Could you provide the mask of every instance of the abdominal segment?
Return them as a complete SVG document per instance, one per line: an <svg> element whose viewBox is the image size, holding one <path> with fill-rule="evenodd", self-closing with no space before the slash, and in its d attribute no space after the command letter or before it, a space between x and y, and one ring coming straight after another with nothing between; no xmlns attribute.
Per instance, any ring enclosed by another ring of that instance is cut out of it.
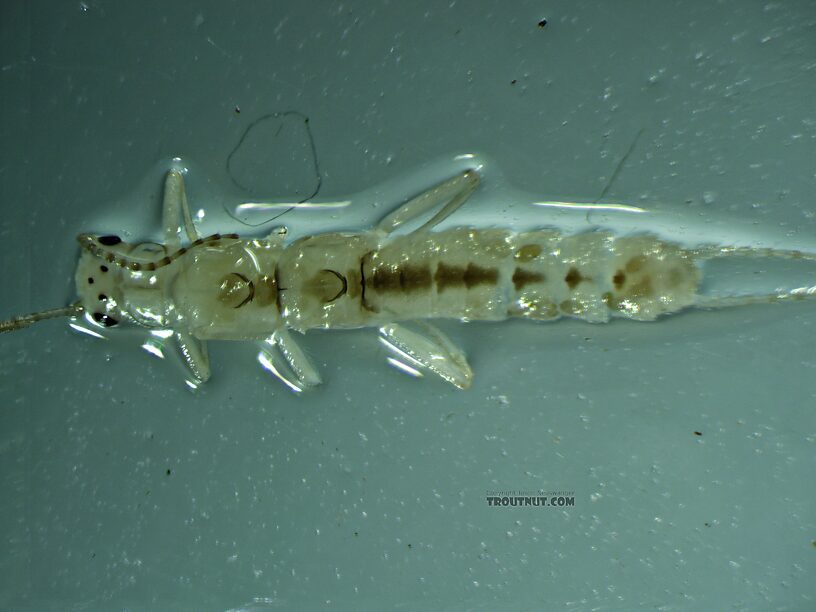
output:
<svg viewBox="0 0 816 612"><path fill-rule="evenodd" d="M459 318L469 320L500 320L512 315L545 320L568 315L599 323L616 316L650 321L661 314L693 305L699 281L699 271L692 257L681 248L650 236L616 237L603 231L564 237L558 232L546 230L517 234L502 230L455 229L442 232L399 237L363 257L361 270L365 288L361 306L378 319L429 318Z"/></svg>

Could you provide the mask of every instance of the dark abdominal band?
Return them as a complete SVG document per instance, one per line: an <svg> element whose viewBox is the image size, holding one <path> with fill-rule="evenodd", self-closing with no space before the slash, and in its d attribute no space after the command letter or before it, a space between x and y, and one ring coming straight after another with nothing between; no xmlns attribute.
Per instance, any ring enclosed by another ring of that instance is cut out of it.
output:
<svg viewBox="0 0 816 612"><path fill-rule="evenodd" d="M430 265L381 265L373 268L366 279L365 268L367 260L374 252L369 252L361 258L360 266L361 284L361 302L363 309L374 310L366 301L366 291L371 288L379 293L402 293L406 294L430 290L435 284L437 293L441 294L448 289L461 288L469 289L485 285L496 285L499 281L499 269L484 267L471 263L464 265L449 265L440 261L434 271ZM525 282L540 279L524 278Z"/></svg>

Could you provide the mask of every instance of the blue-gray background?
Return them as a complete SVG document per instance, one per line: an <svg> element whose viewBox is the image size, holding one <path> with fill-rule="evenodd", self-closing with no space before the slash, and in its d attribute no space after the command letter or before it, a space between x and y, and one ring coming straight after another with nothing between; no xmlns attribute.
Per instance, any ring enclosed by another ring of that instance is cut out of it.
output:
<svg viewBox="0 0 816 612"><path fill-rule="evenodd" d="M813 609L816 594L816 460L816 304L801 303L679 315L653 324L445 324L445 329L468 351L477 379L468 393L431 379L413 380L387 366L372 330L309 334L302 343L324 373L324 387L296 397L258 368L252 345L212 344L213 380L196 394L185 387L176 368L139 350L139 337L95 342L55 320L3 337L0 351L0 608L37 610L418 609ZM363 193L344 214L300 210L286 218L293 230L369 225L414 190L449 173L454 155L473 153L486 160L484 185L471 210L493 212L496 225L512 226L532 209L519 193L555 200L624 202L665 213L683 227L715 228L722 243L749 234L781 247L816 245L816 5L809 0L510 2L469 1L85 2L3 2L0 8L0 186L4 317L69 303L80 231L104 231L132 238L153 237L158 226L161 170L174 155L188 162L191 203L213 220L244 197L227 172L225 161L250 123L271 112L294 110L308 116L322 178L320 199L340 199ZM299 198L310 191L311 159L302 133L292 128L260 130L236 153L233 177L255 197ZM483 500L487 489L575 490L574 508L492 509ZM541 225L559 223L551 213L537 208ZM466 207L451 222L472 222Z"/></svg>

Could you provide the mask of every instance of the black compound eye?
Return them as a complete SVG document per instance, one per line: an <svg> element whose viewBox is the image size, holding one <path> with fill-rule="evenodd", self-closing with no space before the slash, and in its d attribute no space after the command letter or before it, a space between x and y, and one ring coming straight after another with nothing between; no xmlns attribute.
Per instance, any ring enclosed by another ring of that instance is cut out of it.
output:
<svg viewBox="0 0 816 612"><path fill-rule="evenodd" d="M118 320L104 313L94 312L92 315L92 317L96 322L101 324L106 327L110 327L114 326L118 324Z"/></svg>
<svg viewBox="0 0 816 612"><path fill-rule="evenodd" d="M105 235L98 238L99 243L105 246L114 246L122 242L121 238L115 235Z"/></svg>

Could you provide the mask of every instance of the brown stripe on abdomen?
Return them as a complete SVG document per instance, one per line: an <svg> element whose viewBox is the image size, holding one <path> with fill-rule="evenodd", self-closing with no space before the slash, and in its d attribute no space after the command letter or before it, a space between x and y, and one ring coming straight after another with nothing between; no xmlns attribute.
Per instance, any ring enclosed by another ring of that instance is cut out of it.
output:
<svg viewBox="0 0 816 612"><path fill-rule="evenodd" d="M464 287L468 289L481 285L495 285L498 283L499 273L497 268L486 268L470 263L466 267L460 266L450 266L440 262L435 273L434 277L437 287L437 292L440 293L449 288Z"/></svg>
<svg viewBox="0 0 816 612"><path fill-rule="evenodd" d="M523 268L516 268L513 275L512 280L516 291L519 291L529 284L540 283L545 281L544 275L540 273L522 269Z"/></svg>
<svg viewBox="0 0 816 612"><path fill-rule="evenodd" d="M366 279L368 286L377 291L384 292L403 292L408 293L430 289L432 282L432 276L429 266L406 266L383 266L375 268L370 280Z"/></svg>

